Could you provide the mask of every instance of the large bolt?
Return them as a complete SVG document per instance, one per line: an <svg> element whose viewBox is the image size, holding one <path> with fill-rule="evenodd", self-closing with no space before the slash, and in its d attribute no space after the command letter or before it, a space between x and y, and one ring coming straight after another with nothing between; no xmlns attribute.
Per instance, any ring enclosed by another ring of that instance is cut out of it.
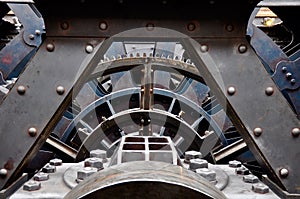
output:
<svg viewBox="0 0 300 199"><path fill-rule="evenodd" d="M40 173L35 174L33 177L34 180L39 181L45 181L49 179L49 174L42 172L38 172Z"/></svg>
<svg viewBox="0 0 300 199"><path fill-rule="evenodd" d="M241 44L240 46L239 44L238 50L241 54L245 53L247 50L247 46L243 44Z"/></svg>
<svg viewBox="0 0 300 199"><path fill-rule="evenodd" d="M93 158L87 158L84 162L84 166L87 167L93 167L98 169L99 170L103 169L103 165L102 160L101 158L91 157Z"/></svg>
<svg viewBox="0 0 300 199"><path fill-rule="evenodd" d="M215 182L216 180L216 172L207 168L199 168L201 169L196 169L196 173L203 177L209 181L211 182Z"/></svg>
<svg viewBox="0 0 300 199"><path fill-rule="evenodd" d="M46 47L47 51L52 52L53 52L55 48L54 44L50 43L46 45Z"/></svg>
<svg viewBox="0 0 300 199"><path fill-rule="evenodd" d="M200 46L200 50L203 54L204 53L208 51L208 46L204 44Z"/></svg>
<svg viewBox="0 0 300 199"><path fill-rule="evenodd" d="M229 167L236 168L243 166L241 165L243 164L239 161L235 160L231 161L229 161Z"/></svg>
<svg viewBox="0 0 300 199"><path fill-rule="evenodd" d="M91 150L90 153L90 157L92 157L101 158L103 163L107 162L107 152L105 150L95 149L96 150Z"/></svg>
<svg viewBox="0 0 300 199"><path fill-rule="evenodd" d="M85 49L88 54L89 52L89 54L93 52L94 48L91 44L87 44L89 45L86 45Z"/></svg>
<svg viewBox="0 0 300 199"><path fill-rule="evenodd" d="M47 173L54 173L56 171L56 167L53 165L48 164L42 168L42 172Z"/></svg>
<svg viewBox="0 0 300 199"><path fill-rule="evenodd" d="M66 89L62 86L57 86L56 89L57 94L62 95L64 94L65 90Z"/></svg>
<svg viewBox="0 0 300 199"><path fill-rule="evenodd" d="M82 180L86 179L87 177L97 172L98 171L97 168L91 167L85 167L81 169L77 172L77 179Z"/></svg>
<svg viewBox="0 0 300 199"><path fill-rule="evenodd" d="M190 161L191 159L202 158L202 156L201 152L197 151L186 151L185 153L185 157L184 162L186 163L190 163Z"/></svg>
<svg viewBox="0 0 300 199"><path fill-rule="evenodd" d="M37 134L37 129L34 127L32 127L28 129L28 133L31 137L35 137Z"/></svg>
<svg viewBox="0 0 300 199"><path fill-rule="evenodd" d="M23 189L28 191L32 191L39 190L41 187L41 183L36 181L31 180L31 181L26 182L23 186Z"/></svg>
<svg viewBox="0 0 300 199"><path fill-rule="evenodd" d="M197 158L195 159L191 159L190 162L189 169L193 171L197 170L195 169L204 168L208 168L208 161L204 159Z"/></svg>
<svg viewBox="0 0 300 199"><path fill-rule="evenodd" d="M264 194L269 192L269 187L261 183L257 183L259 184L253 184L252 186L252 190L257 193Z"/></svg>
<svg viewBox="0 0 300 199"><path fill-rule="evenodd" d="M99 23L99 29L102 30L106 30L108 27L107 23L104 21L103 21Z"/></svg>
<svg viewBox="0 0 300 199"><path fill-rule="evenodd" d="M247 183L255 183L259 182L259 178L257 176L250 174L251 175L247 175L243 176L243 181Z"/></svg>
<svg viewBox="0 0 300 199"><path fill-rule="evenodd" d="M235 172L236 170L236 174L242 175L246 175L250 174L250 172L246 167L242 166L243 167L236 168Z"/></svg>
<svg viewBox="0 0 300 199"><path fill-rule="evenodd" d="M57 158L53 158L55 159L51 159L49 163L50 163L50 165L58 166L62 165L62 160Z"/></svg>
<svg viewBox="0 0 300 199"><path fill-rule="evenodd" d="M267 87L265 91L266 95L271 96L274 92L274 88L272 87Z"/></svg>

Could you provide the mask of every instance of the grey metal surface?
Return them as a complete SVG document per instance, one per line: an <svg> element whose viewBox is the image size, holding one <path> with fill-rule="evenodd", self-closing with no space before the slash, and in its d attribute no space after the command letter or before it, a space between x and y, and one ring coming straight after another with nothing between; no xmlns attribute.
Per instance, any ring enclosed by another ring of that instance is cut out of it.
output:
<svg viewBox="0 0 300 199"><path fill-rule="evenodd" d="M50 38L45 41L36 55L0 106L0 112L5 113L1 115L0 126L0 136L1 140L6 140L0 145L0 150L4 152L0 158L0 167L4 168L8 171L6 176L0 179L0 187L3 188L6 183L18 175L21 170L33 156L44 142L62 113L62 111L67 104L63 103L72 96L72 89L79 80L78 79L82 78L87 71L85 70L87 65L96 65L100 60L99 56L93 56L99 54L98 50L99 44L93 53L89 54L84 51L86 43L93 42L95 46L99 41L87 39L76 39ZM66 92L60 96L56 91L56 86L63 86ZM26 89L25 93L21 95L16 91L19 86L24 86ZM32 136L28 134L28 129L32 127L36 128L36 135ZM54 50L49 52L49 45L55 46ZM15 108L11 112L11 107Z"/></svg>

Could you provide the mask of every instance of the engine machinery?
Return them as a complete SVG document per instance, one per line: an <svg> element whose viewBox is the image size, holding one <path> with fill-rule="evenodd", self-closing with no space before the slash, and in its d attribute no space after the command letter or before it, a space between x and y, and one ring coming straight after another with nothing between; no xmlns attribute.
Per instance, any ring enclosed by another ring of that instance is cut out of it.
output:
<svg viewBox="0 0 300 199"><path fill-rule="evenodd" d="M300 174L298 166L300 159L299 137L300 131L299 119L300 109L299 76L300 54L299 0L229 0L177 1L157 0L151 1L119 0L107 1L85 0L64 1L52 0L0 0L1 25L0 30L0 198L22 199L43 198L174 198L251 199L300 198Z"/></svg>

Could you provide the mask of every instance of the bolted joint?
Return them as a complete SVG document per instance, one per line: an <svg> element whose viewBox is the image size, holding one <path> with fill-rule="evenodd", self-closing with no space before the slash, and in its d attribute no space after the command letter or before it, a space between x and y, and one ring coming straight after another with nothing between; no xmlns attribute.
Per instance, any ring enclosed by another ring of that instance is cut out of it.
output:
<svg viewBox="0 0 300 199"><path fill-rule="evenodd" d="M23 190L29 191L33 191L38 190L41 188L41 183L36 181L31 180L31 181L26 182L23 186Z"/></svg>
<svg viewBox="0 0 300 199"><path fill-rule="evenodd" d="M196 169L196 173L203 177L210 182L215 182L216 180L216 172L207 168L199 168L201 169Z"/></svg>
<svg viewBox="0 0 300 199"><path fill-rule="evenodd" d="M91 167L85 167L81 169L77 172L77 179L82 180L86 179L86 178L95 173L98 171L97 168Z"/></svg>
<svg viewBox="0 0 300 199"><path fill-rule="evenodd" d="M243 167L236 168L235 172L236 170L236 174L242 175L246 175L250 174L250 172L246 167L242 166Z"/></svg>
<svg viewBox="0 0 300 199"><path fill-rule="evenodd" d="M103 163L107 162L107 152L104 150L98 149L94 149L96 150L92 150L91 149L90 154L91 159L92 157L101 158Z"/></svg>
<svg viewBox="0 0 300 199"><path fill-rule="evenodd" d="M53 159L51 159L49 163L51 164L49 165L60 166L62 165L62 160L57 158Z"/></svg>
<svg viewBox="0 0 300 199"><path fill-rule="evenodd" d="M240 161L234 160L233 161L229 161L229 167L233 168L237 168L242 166L242 163Z"/></svg>
<svg viewBox="0 0 300 199"><path fill-rule="evenodd" d="M103 163L101 158L93 157L91 158L87 158L84 162L84 166L87 167L93 167L98 169L99 170L103 169Z"/></svg>
<svg viewBox="0 0 300 199"><path fill-rule="evenodd" d="M195 159L191 159L190 162L189 169L193 171L197 170L195 169L204 168L208 168L208 161L204 159L197 158Z"/></svg>
<svg viewBox="0 0 300 199"><path fill-rule="evenodd" d="M202 156L201 152L197 151L186 151L185 153L185 157L184 162L186 163L190 163L190 161L191 159L202 158Z"/></svg>
<svg viewBox="0 0 300 199"><path fill-rule="evenodd" d="M269 192L269 187L261 183L257 183L259 184L253 184L252 186L252 190L256 193L264 194Z"/></svg>
<svg viewBox="0 0 300 199"><path fill-rule="evenodd" d="M259 178L257 176L250 174L251 175L247 175L243 176L243 181L247 183L255 183L259 182Z"/></svg>
<svg viewBox="0 0 300 199"><path fill-rule="evenodd" d="M33 176L33 179L36 181L45 181L49 179L49 174L42 172L40 172L36 174Z"/></svg>
<svg viewBox="0 0 300 199"><path fill-rule="evenodd" d="M47 164L47 165L43 167L41 171L45 173L54 173L56 171L56 167L53 165Z"/></svg>

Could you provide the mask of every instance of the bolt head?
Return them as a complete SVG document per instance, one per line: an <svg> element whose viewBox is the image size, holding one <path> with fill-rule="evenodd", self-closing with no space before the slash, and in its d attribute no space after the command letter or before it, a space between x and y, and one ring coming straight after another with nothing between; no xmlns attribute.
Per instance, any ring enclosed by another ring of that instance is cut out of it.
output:
<svg viewBox="0 0 300 199"><path fill-rule="evenodd" d="M226 24L226 29L228 32L232 32L234 30L234 26L230 24L228 24L227 26Z"/></svg>
<svg viewBox="0 0 300 199"><path fill-rule="evenodd" d="M246 175L250 174L250 172L247 168L242 166L243 167L236 168L235 172L236 170L236 174L242 175Z"/></svg>
<svg viewBox="0 0 300 199"><path fill-rule="evenodd" d="M61 25L61 29L66 30L70 27L69 26L68 22L62 22Z"/></svg>
<svg viewBox="0 0 300 199"><path fill-rule="evenodd" d="M204 44L200 46L200 50L203 54L204 53L208 51L208 46Z"/></svg>
<svg viewBox="0 0 300 199"><path fill-rule="evenodd" d="M189 23L187 26L188 31L194 31L196 29L196 25L193 23Z"/></svg>
<svg viewBox="0 0 300 199"><path fill-rule="evenodd" d="M146 29L149 31L153 31L155 27L153 23L149 23L146 25Z"/></svg>
<svg viewBox="0 0 300 199"><path fill-rule="evenodd" d="M8 173L7 169L2 168L1 170L0 168L0 176L1 178L5 178L6 177Z"/></svg>
<svg viewBox="0 0 300 199"><path fill-rule="evenodd" d="M28 133L31 137L35 137L37 134L37 129L34 127L32 127L28 129Z"/></svg>
<svg viewBox="0 0 300 199"><path fill-rule="evenodd" d="M286 178L289 174L289 173L288 169L284 168L283 168L279 170L279 174L282 178Z"/></svg>
<svg viewBox="0 0 300 199"><path fill-rule="evenodd" d="M286 77L287 79L291 79L292 75L292 73L288 72L287 74L286 72Z"/></svg>
<svg viewBox="0 0 300 199"><path fill-rule="evenodd" d="M89 45L86 45L85 49L88 54L89 52L89 54L93 52L94 48L91 44L87 44Z"/></svg>
<svg viewBox="0 0 300 199"><path fill-rule="evenodd" d="M265 91L266 95L271 96L274 92L274 88L272 87L267 87Z"/></svg>
<svg viewBox="0 0 300 199"><path fill-rule="evenodd" d="M46 47L47 51L52 52L53 52L55 48L54 44L50 43L46 45Z"/></svg>
<svg viewBox="0 0 300 199"><path fill-rule="evenodd" d="M243 164L239 161L235 160L231 161L229 161L229 167L236 168L243 166L241 165Z"/></svg>
<svg viewBox="0 0 300 199"><path fill-rule="evenodd" d="M102 159L95 157L91 157L93 158L87 158L84 162L84 166L87 167L93 167L99 169L103 169L103 166Z"/></svg>
<svg viewBox="0 0 300 199"><path fill-rule="evenodd" d="M50 162L50 165L58 166L62 165L62 160L57 158L50 160L49 164Z"/></svg>
<svg viewBox="0 0 300 199"><path fill-rule="evenodd" d="M32 34L30 34L29 37L30 40L34 40L35 36Z"/></svg>
<svg viewBox="0 0 300 199"><path fill-rule="evenodd" d="M64 94L65 90L66 89L62 86L57 86L56 89L57 94L62 95Z"/></svg>
<svg viewBox="0 0 300 199"><path fill-rule="evenodd" d="M253 134L258 137L263 133L263 132L262 128L258 127L256 127L255 129L254 127Z"/></svg>
<svg viewBox="0 0 300 199"><path fill-rule="evenodd" d="M99 23L99 26L100 30L106 30L108 27L107 23L103 21Z"/></svg>
<svg viewBox="0 0 300 199"><path fill-rule="evenodd" d="M42 172L38 172L40 173L35 174L33 177L34 180L39 181L45 181L49 179L49 174Z"/></svg>
<svg viewBox="0 0 300 199"><path fill-rule="evenodd" d="M291 133L293 133L291 134L295 137L298 137L300 134L300 129L298 128L293 128Z"/></svg>
<svg viewBox="0 0 300 199"><path fill-rule="evenodd" d="M54 173L56 171L56 167L53 165L48 164L44 166L41 171L45 173Z"/></svg>
<svg viewBox="0 0 300 199"><path fill-rule="evenodd" d="M36 181L31 180L27 182L23 185L23 189L27 191L32 191L39 190L41 187L41 183Z"/></svg>
<svg viewBox="0 0 300 199"><path fill-rule="evenodd" d="M287 71L287 67L282 67L281 71L284 73L288 72Z"/></svg>
<svg viewBox="0 0 300 199"><path fill-rule="evenodd" d="M191 159L190 162L189 169L193 171L197 170L195 169L204 168L208 168L208 161L204 159L197 158L195 159Z"/></svg>
<svg viewBox="0 0 300 199"><path fill-rule="evenodd" d="M196 169L196 173L208 180L208 181L213 182L211 181L216 181L216 172L207 168L198 168L200 169Z"/></svg>
<svg viewBox="0 0 300 199"><path fill-rule="evenodd" d="M269 187L261 183L257 183L259 184L253 184L252 186L252 190L256 193L264 194L269 192Z"/></svg>
<svg viewBox="0 0 300 199"><path fill-rule="evenodd" d="M247 46L243 44L241 44L240 46L239 44L238 50L241 54L245 53L247 50Z"/></svg>
<svg viewBox="0 0 300 199"><path fill-rule="evenodd" d="M18 94L23 95L24 95L26 91L26 87L22 85L21 85L17 87L17 90Z"/></svg>
<svg viewBox="0 0 300 199"><path fill-rule="evenodd" d="M190 163L190 161L191 159L202 158L202 156L201 152L197 151L186 151L185 153L185 157L184 162L186 163Z"/></svg>
<svg viewBox="0 0 300 199"><path fill-rule="evenodd" d="M89 176L97 172L98 171L97 168L91 167L85 167L81 169L77 172L77 177L78 179L83 180L87 178Z"/></svg>
<svg viewBox="0 0 300 199"><path fill-rule="evenodd" d="M229 88L228 86L227 93L230 95L234 95L236 91L235 87L231 86Z"/></svg>
<svg viewBox="0 0 300 199"><path fill-rule="evenodd" d="M41 33L41 31L37 29L36 31L35 29L35 34L38 35L42 34Z"/></svg>
<svg viewBox="0 0 300 199"><path fill-rule="evenodd" d="M259 182L259 178L257 176L250 174L251 175L247 175L243 176L243 181L247 183L255 183Z"/></svg>

